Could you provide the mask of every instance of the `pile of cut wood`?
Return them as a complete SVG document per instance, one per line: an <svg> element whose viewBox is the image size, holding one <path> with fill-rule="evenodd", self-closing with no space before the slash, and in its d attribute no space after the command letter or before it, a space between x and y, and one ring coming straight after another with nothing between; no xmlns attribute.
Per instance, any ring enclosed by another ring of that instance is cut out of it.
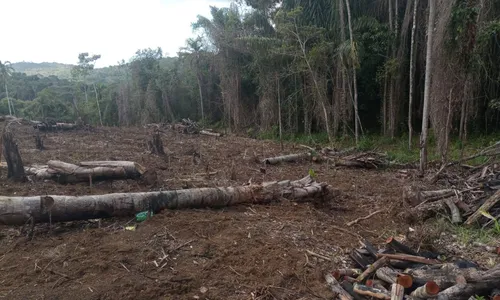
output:
<svg viewBox="0 0 500 300"><path fill-rule="evenodd" d="M187 134L200 134L218 137L222 136L222 134L214 131L211 129L203 129L198 123L187 118L188 119L183 119L178 123L169 124L163 123L156 123L146 124L145 127L149 128L153 128L161 131L162 128L167 129L171 129L177 132Z"/></svg>
<svg viewBox="0 0 500 300"><path fill-rule="evenodd" d="M377 251L374 246L365 240L361 249L353 249L350 255L351 259L355 262L358 268L350 269L338 269L325 275L325 280L337 299L388 299L392 300L411 299L423 299L436 298L442 300L457 300L476 299L475 296L486 296L496 300L500 299L500 264L489 270L481 270L475 263L464 260L460 260L453 262L443 262L438 259L438 255L430 252L418 252L391 237L386 242L386 247Z"/></svg>
<svg viewBox="0 0 500 300"><path fill-rule="evenodd" d="M472 225L476 224L485 227L495 224L500 217L500 165L496 164L492 164L477 168L472 168L468 171L448 178L448 182L452 184L454 188L437 190L426 191L415 187L408 187L404 192L403 197L406 203L410 208L407 215L422 221L439 213L449 214L452 222L458 224L463 222L467 225Z"/></svg>

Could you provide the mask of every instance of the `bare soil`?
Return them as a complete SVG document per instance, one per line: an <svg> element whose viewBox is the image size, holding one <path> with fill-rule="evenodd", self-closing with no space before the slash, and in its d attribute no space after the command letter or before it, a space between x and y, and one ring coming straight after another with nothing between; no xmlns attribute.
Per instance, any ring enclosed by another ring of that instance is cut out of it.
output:
<svg viewBox="0 0 500 300"><path fill-rule="evenodd" d="M346 169L335 169L327 165L306 162L269 167L262 173L260 160L266 157L299 151L299 146L288 144L282 152L278 143L231 136L221 138L165 132L162 137L169 158L150 155L146 148L146 141L151 135L150 130L141 128L99 128L91 131L55 132L42 135L47 151L36 151L33 130L26 126L15 126L13 130L25 164L45 163L52 159L75 163L88 160L133 160L149 169L147 181L119 181L88 184L62 185L52 181L44 182L13 183L6 180L4 169L0 177L0 195L33 195L56 194L77 195L239 185L266 181L303 178L313 168L319 181L329 183L340 192L327 203L293 203L281 201L272 204L231 207L219 210L197 210L165 211L140 224L132 232L124 227L136 224L134 218L85 221L36 226L34 238L29 240L23 227L0 226L0 298L12 299L326 299L331 296L324 283L323 272L352 263L346 256L351 247L359 247L357 239L334 228L379 209L383 212L348 229L379 243L390 235L406 233L409 227L395 216L402 206L402 188L413 179L397 171ZM330 257L333 261L326 261L307 254L306 250Z"/></svg>

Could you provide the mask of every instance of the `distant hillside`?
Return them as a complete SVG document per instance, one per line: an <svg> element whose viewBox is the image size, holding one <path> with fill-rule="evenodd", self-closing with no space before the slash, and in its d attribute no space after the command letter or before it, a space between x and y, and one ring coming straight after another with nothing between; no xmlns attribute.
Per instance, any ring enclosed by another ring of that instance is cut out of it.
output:
<svg viewBox="0 0 500 300"><path fill-rule="evenodd" d="M25 62L18 62L12 64L12 66L16 72L26 73L28 75L34 75L49 76L53 75L58 77L62 79L71 79L71 71L72 65L52 62L53 63L45 62L41 63Z"/></svg>

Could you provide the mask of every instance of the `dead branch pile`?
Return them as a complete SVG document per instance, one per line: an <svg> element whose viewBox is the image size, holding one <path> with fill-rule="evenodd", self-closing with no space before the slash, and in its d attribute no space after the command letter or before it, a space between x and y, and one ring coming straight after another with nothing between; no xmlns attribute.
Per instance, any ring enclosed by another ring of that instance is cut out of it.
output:
<svg viewBox="0 0 500 300"><path fill-rule="evenodd" d="M480 270L476 264L465 260L461 260L451 263L445 263L437 259L437 254L422 252L417 252L393 238L389 238L386 242L385 248L378 250L367 240L360 241L363 247L359 249L353 249L350 256L356 265L357 269L338 269L325 275L325 279L329 288L335 295L336 299L386 299L390 300L435 298L443 300L465 300L473 296L494 296L496 289L500 284L500 264L489 270Z"/></svg>
<svg viewBox="0 0 500 300"><path fill-rule="evenodd" d="M430 191L419 190L418 188L410 187L405 190L403 197L406 203L409 207L407 214L413 218L422 221L435 215L441 213L449 215L453 223L463 223L469 225L477 224L484 227L495 224L500 217L500 165L495 163L476 168L469 168L466 172L455 173L446 180L455 187L452 189L446 189Z"/></svg>
<svg viewBox="0 0 500 300"><path fill-rule="evenodd" d="M260 185L251 185L231 187L211 188L201 188L165 191L134 193L121 193L101 195L75 196L49 196L15 197L0 196L0 224L12 225L19 224L24 224L28 221L39 222L51 222L80 220L121 216L128 216L146 210L156 213L165 209L201 208L208 207L215 208L250 203L266 203L284 198L295 201L328 201L332 196L333 188L325 183L317 183L309 176L302 179L293 181L287 180L282 181L266 182Z"/></svg>
<svg viewBox="0 0 500 300"><path fill-rule="evenodd" d="M141 177L146 171L144 167L137 163L128 161L97 161L81 162L77 165L55 160L50 160L47 165L35 165L24 168L26 173L38 180L53 180L64 184L68 183L87 182L108 180L129 179L136 179Z"/></svg>
<svg viewBox="0 0 500 300"><path fill-rule="evenodd" d="M171 125L165 123L153 124L148 124L144 126L147 128L153 128L157 130L161 130L163 128L167 129L171 129L177 132L187 134L199 134L220 137L223 135L210 129L202 128L198 123L187 118L188 119L182 119L180 123L175 123Z"/></svg>

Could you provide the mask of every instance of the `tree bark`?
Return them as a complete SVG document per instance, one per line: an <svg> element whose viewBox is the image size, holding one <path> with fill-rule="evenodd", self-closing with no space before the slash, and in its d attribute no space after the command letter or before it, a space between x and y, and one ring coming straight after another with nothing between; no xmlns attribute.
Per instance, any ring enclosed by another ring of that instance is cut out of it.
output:
<svg viewBox="0 0 500 300"><path fill-rule="evenodd" d="M135 162L123 161L98 161L82 162L78 165L71 164L60 161L52 160L45 166L34 166L26 168L27 173L35 176L35 178L42 180L51 179L61 183L67 183L88 182L89 180L96 181L119 179L135 179L141 177L145 172L145 168Z"/></svg>
<svg viewBox="0 0 500 300"><path fill-rule="evenodd" d="M9 114L9 115L13 115L12 113L10 97L9 96L7 84L7 77L4 78L5 82L4 84L5 88L6 94L8 104Z"/></svg>
<svg viewBox="0 0 500 300"><path fill-rule="evenodd" d="M324 183L317 183L309 177L294 181L287 180L264 183L260 185L251 185L234 187L214 188L202 188L167 191L131 193L120 193L101 195L75 196L49 196L53 201L50 211L46 212L41 202L47 196L16 197L0 196L0 224L12 225L25 223L32 218L36 222L49 222L49 212L53 222L81 220L112 217L129 216L141 211L150 210L155 213L165 209L202 208L208 207L215 208L237 205L245 203L268 203L275 199L283 198L295 201L324 200L331 196L332 187Z"/></svg>
<svg viewBox="0 0 500 300"><path fill-rule="evenodd" d="M412 27L411 39L410 60L410 69L409 74L410 77L409 82L409 100L408 117L409 139L409 143L408 145L410 151L412 147L412 141L413 129L412 125L413 105L414 92L415 62L415 50L416 31L417 25L416 20L417 22L418 4L419 0L414 0L413 22Z"/></svg>
<svg viewBox="0 0 500 300"><path fill-rule="evenodd" d="M432 58L433 32L434 28L435 12L436 1L429 1L429 16L427 34L426 66L425 76L424 97L424 102L422 124L422 131L420 141L420 171L422 174L425 172L427 160L427 141L429 120L430 94L430 89L432 69L433 65Z"/></svg>

